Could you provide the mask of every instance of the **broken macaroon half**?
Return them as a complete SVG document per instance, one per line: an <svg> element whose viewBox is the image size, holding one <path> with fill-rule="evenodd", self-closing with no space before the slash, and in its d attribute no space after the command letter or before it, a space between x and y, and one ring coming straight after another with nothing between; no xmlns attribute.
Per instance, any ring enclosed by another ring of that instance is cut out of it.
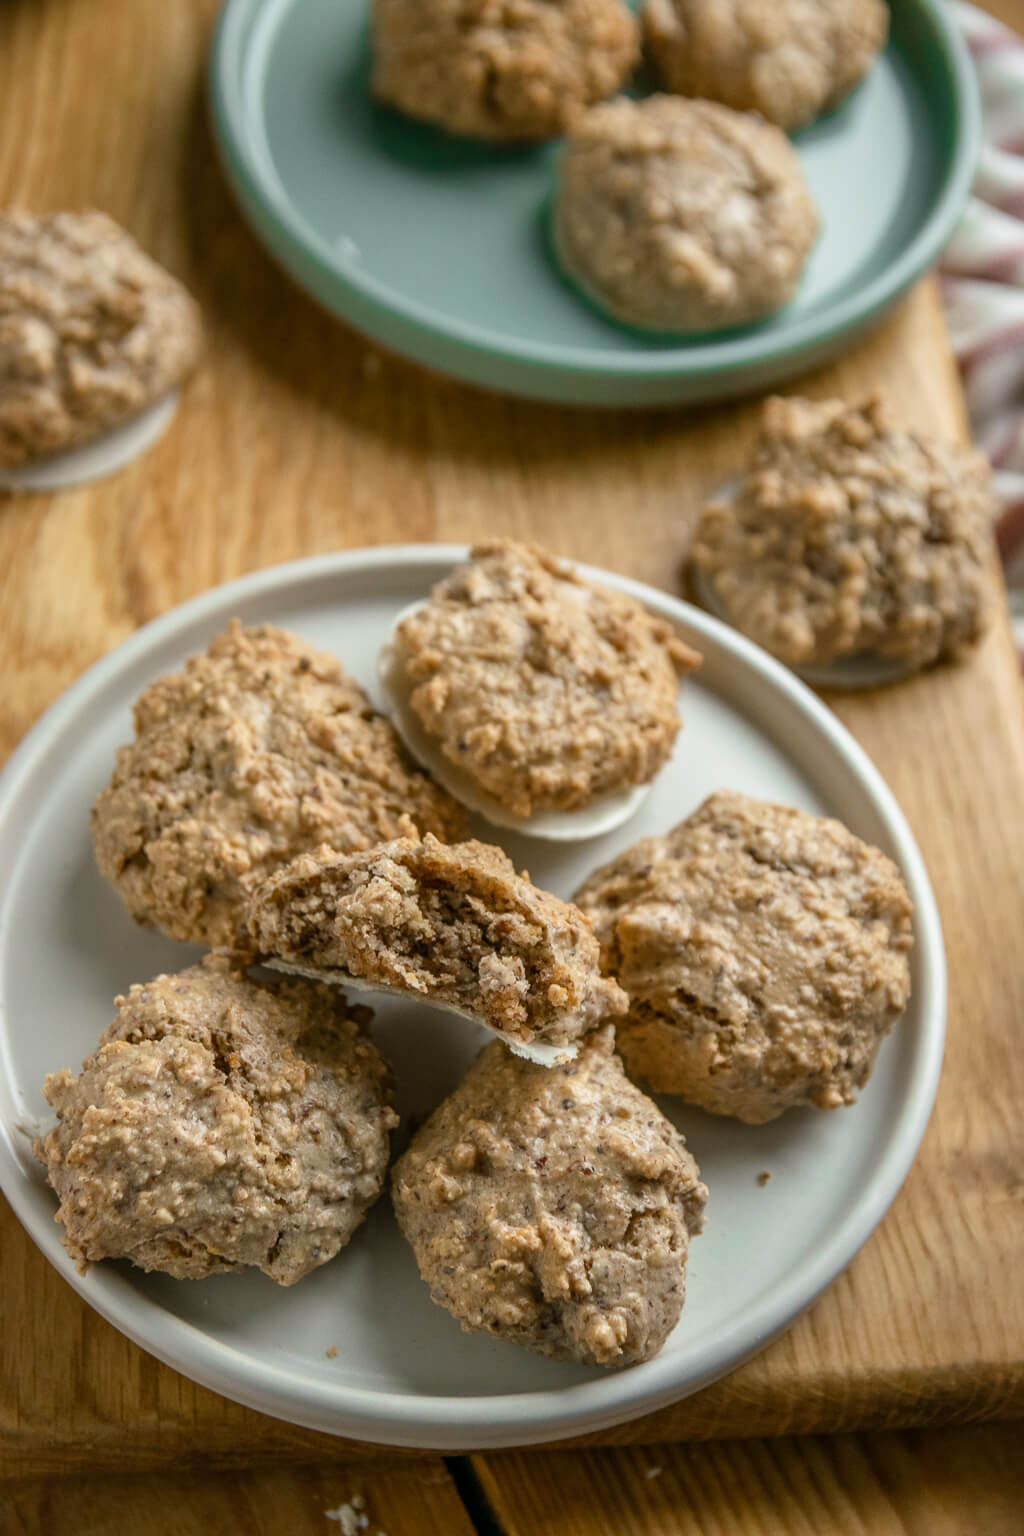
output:
<svg viewBox="0 0 1024 1536"><path fill-rule="evenodd" d="M473 1019L500 1036L510 1049L546 1066L572 1058L581 1037L626 1008L627 998L614 981L600 975L598 945L587 921L575 907L533 885L499 848L473 841L449 846L429 835L421 841L403 838L364 853L345 856L325 848L302 856L268 879L251 897L247 913L248 934L262 961L273 967L417 999Z"/></svg>

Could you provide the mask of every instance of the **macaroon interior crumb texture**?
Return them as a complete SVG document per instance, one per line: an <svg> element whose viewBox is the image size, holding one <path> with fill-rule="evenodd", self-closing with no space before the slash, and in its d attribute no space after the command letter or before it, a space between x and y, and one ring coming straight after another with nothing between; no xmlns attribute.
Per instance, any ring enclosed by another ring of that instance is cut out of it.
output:
<svg viewBox="0 0 1024 1536"><path fill-rule="evenodd" d="M342 857L325 848L300 858L266 882L249 905L249 930L261 954L314 970L341 970L366 981L458 1009L513 1040L569 1043L596 1026L607 1013L623 1013L627 999L615 983L599 975L597 942L586 919L575 907L534 886L498 848L475 841L449 846L428 835L422 842L405 838L363 854Z"/></svg>

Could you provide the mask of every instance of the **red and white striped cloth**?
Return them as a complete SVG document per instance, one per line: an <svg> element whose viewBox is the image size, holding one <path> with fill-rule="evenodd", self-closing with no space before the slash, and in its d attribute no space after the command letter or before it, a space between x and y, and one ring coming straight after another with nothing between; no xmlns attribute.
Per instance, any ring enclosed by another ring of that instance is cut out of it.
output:
<svg viewBox="0 0 1024 1536"><path fill-rule="evenodd" d="M946 0L972 54L981 88L985 144L969 204L940 261L946 320L961 371L974 439L991 460L1001 511L995 531L1005 570L1015 631L1024 661L1024 40L994 18L962 0Z"/></svg>

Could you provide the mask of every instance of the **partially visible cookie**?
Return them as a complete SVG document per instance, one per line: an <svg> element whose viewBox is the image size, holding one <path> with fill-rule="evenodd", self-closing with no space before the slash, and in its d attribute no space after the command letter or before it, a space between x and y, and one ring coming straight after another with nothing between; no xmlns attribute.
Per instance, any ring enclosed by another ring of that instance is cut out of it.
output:
<svg viewBox="0 0 1024 1536"><path fill-rule="evenodd" d="M851 1103L870 1075L880 1044L905 1008L910 992L911 900L893 861L835 821L722 790L667 835L640 841L590 877L575 898L595 926L605 970L617 977L630 996L630 1011L618 1029L618 1044L630 1074L713 1112L753 1123L770 1121L795 1104L830 1109Z"/></svg>
<svg viewBox="0 0 1024 1536"><path fill-rule="evenodd" d="M838 104L865 75L887 39L889 16L884 0L645 0L642 16L645 46L662 86L683 95L716 100L738 110L757 112L766 120L792 131Z"/></svg>
<svg viewBox="0 0 1024 1536"><path fill-rule="evenodd" d="M287 1286L330 1259L347 1243L382 1189L389 1156L389 1132L398 1122L390 1104L388 1071L366 1033L370 1010L350 1007L338 990L295 980L252 981L230 958L210 956L200 965L135 986L115 1003L119 1012L77 1077L66 1070L48 1076L43 1092L58 1114L58 1125L34 1146L59 1201L64 1244L80 1267L114 1257L185 1279L252 1265Z"/></svg>
<svg viewBox="0 0 1024 1536"><path fill-rule="evenodd" d="M421 841L404 838L366 853L342 856L325 849L298 858L257 890L249 906L248 931L260 955L308 974L339 973L477 1018L517 1049L569 1046L627 1004L619 987L600 976L597 940L578 909L533 885L499 848L473 841L447 847L429 835Z"/></svg>
<svg viewBox="0 0 1024 1536"><path fill-rule="evenodd" d="M475 545L468 560L435 588L429 600L397 625L394 648L409 689L409 705L443 755L499 805L523 817L549 809L575 811L610 793L649 782L668 759L679 729L678 682L700 659L669 626L631 598L588 582L569 566L532 547L496 540Z"/></svg>
<svg viewBox="0 0 1024 1536"><path fill-rule="evenodd" d="M0 469L24 466L95 439L162 398L190 372L198 358L202 335L198 307L181 284L148 256L112 219L97 211L37 216L11 210L0 213Z"/></svg>
<svg viewBox="0 0 1024 1536"><path fill-rule="evenodd" d="M691 561L719 612L738 628L789 665L824 664L866 653L920 667L959 656L980 636L987 618L986 568L994 510L988 467L981 455L893 426L878 397L854 405L775 397L764 404L761 433L750 464L734 492L705 507L691 551Z"/></svg>
<svg viewBox="0 0 1024 1536"><path fill-rule="evenodd" d="M134 707L135 740L119 750L112 782L97 797L90 822L99 871L115 883L131 915L141 923L158 925L173 938L229 947L239 939L243 901L262 879L303 851L325 844L344 852L363 849L418 830L456 838L465 829L466 813L411 760L390 725L333 657L318 652L294 636L265 625L245 630L237 621L180 672L160 679L144 691Z"/></svg>
<svg viewBox="0 0 1024 1536"><path fill-rule="evenodd" d="M572 128L558 172L552 215L555 250L563 270L587 296L621 322L666 333L699 333L741 325L777 311L794 296L819 228L818 215L795 152L780 129L716 103L657 94L639 102L624 97L592 109Z"/></svg>
<svg viewBox="0 0 1024 1536"><path fill-rule="evenodd" d="M497 141L536 141L560 136L574 117L592 103L614 94L625 82L639 59L639 24L622 0L372 0L373 89L378 99L453 133Z"/></svg>
<svg viewBox="0 0 1024 1536"><path fill-rule="evenodd" d="M688 1242L702 1230L707 1192L683 1138L648 1098L628 1081L614 1052L614 1032L609 1027L587 1037L576 1062L548 1071L512 1057L496 1043L484 1050L454 1093L431 1115L393 1170L394 1209L435 1302L449 1310L467 1332L487 1331L548 1356L607 1366L627 1365L654 1357L679 1319L684 1300Z"/></svg>

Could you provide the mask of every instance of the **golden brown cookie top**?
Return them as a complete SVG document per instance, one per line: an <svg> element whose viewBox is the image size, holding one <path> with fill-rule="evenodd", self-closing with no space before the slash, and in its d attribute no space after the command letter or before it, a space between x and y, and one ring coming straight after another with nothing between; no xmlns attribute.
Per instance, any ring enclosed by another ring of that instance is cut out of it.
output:
<svg viewBox="0 0 1024 1536"><path fill-rule="evenodd" d="M705 507L691 552L692 561L724 615L745 633L789 664L826 663L867 651L919 667L958 655L978 637L986 622L986 564L994 509L988 468L980 455L894 426L878 396L852 406L838 400L770 399L763 408L761 433L750 464L733 493Z"/></svg>
<svg viewBox="0 0 1024 1536"><path fill-rule="evenodd" d="M436 586L429 601L399 624L394 641L411 691L409 704L445 756L503 806L525 817L536 811L581 809L604 794L650 781L668 758L679 728L678 682L700 660L667 623L653 616L636 600L589 582L568 566L533 547L496 539L475 545L468 561Z"/></svg>
<svg viewBox="0 0 1024 1536"><path fill-rule="evenodd" d="M550 1070L514 1058L497 1043L483 1051L453 1094L431 1116L393 1170L393 1199L397 1216L435 1300L452 1312L466 1330L486 1330L546 1354L590 1364L624 1365L653 1357L677 1321L683 1304L689 1239L701 1231L707 1193L685 1141L649 1098L627 1080L614 1050L614 1031L606 1027L585 1039L576 1062Z"/></svg>
<svg viewBox="0 0 1024 1536"><path fill-rule="evenodd" d="M141 1267L188 1279L252 1264L282 1284L292 1284L343 1247L382 1188L395 1113L391 1110L387 1069L366 1033L370 1010L350 1007L338 990L295 980L254 981L228 956L208 956L201 965L136 986L117 1000L118 1014L77 1076L65 1070L48 1077L43 1091L58 1115L58 1126L35 1146L60 1201L65 1245L81 1265L107 1258L128 1258Z"/></svg>
<svg viewBox="0 0 1024 1536"><path fill-rule="evenodd" d="M90 440L159 400L192 370L200 353L201 331L198 307L181 284L140 249L131 237L106 215L97 211L67 212L38 216L10 209L0 213L0 352L5 360L0 376L0 468L20 467Z"/></svg>
<svg viewBox="0 0 1024 1536"><path fill-rule="evenodd" d="M406 112L455 133L488 140L529 141L559 137L574 118L592 102L607 98L623 85L639 59L639 24L623 0L427 0L374 0L372 14L374 95Z"/></svg>
<svg viewBox="0 0 1024 1536"><path fill-rule="evenodd" d="M819 219L797 156L783 132L759 118L714 103L661 94L637 101L622 97L592 109L573 126L558 173L553 212L555 246L563 269L592 300L626 323L656 331L687 334L734 326L777 310L793 296L818 231Z"/></svg>
<svg viewBox="0 0 1024 1536"><path fill-rule="evenodd" d="M850 1101L870 1071L881 1040L902 1013L910 993L911 901L900 872L889 858L837 821L720 790L668 834L642 840L590 876L575 898L599 935L604 969L616 975L630 997L630 1012L620 1028L620 1046L629 1068L661 1090L674 1092L711 1110L754 1122L770 1119L794 1103L814 1103L826 1109Z"/></svg>
<svg viewBox="0 0 1024 1536"><path fill-rule="evenodd" d="M404 838L362 854L343 856L324 848L296 860L257 889L249 907L249 931L260 954L312 973L338 972L476 1017L511 1043L523 1046L571 1044L609 1015L623 1012L627 1001L618 986L600 976L597 943L587 921L574 906L537 887L498 848L474 841L448 846L429 835L421 841Z"/></svg>
<svg viewBox="0 0 1024 1536"><path fill-rule="evenodd" d="M333 656L318 652L291 634L266 626L244 629L237 621L180 671L156 681L135 705L135 741L119 750L113 780L98 796L92 814L93 842L100 871L116 884L130 912L140 922L158 925L173 937L222 946L238 941L242 901L261 880L302 852L325 843L341 851L361 850L417 830L455 837L465 828L465 812L412 761L389 724Z"/></svg>
<svg viewBox="0 0 1024 1536"><path fill-rule="evenodd" d="M883 0L732 0L645 0L642 15L645 46L662 85L686 96L709 98L741 111L756 111L767 121L791 131L838 104L866 73L888 36L889 12Z"/></svg>

